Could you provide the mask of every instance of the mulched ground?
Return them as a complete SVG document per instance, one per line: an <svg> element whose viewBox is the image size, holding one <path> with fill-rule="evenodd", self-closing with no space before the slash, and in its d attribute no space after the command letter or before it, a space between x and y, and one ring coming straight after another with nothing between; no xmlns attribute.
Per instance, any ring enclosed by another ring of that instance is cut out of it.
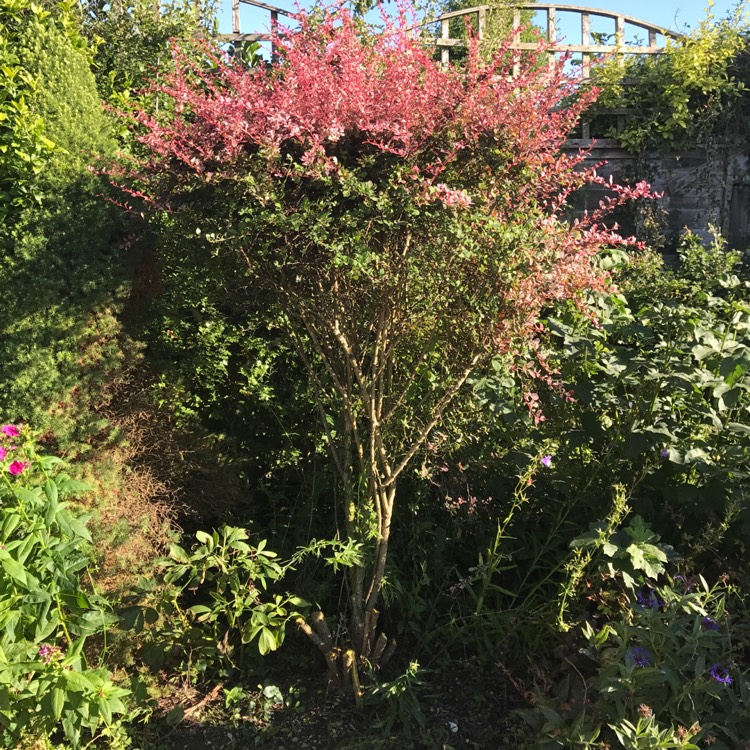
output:
<svg viewBox="0 0 750 750"><path fill-rule="evenodd" d="M298 685L294 700L284 707L274 707L262 699L258 691L246 691L246 701L232 712L224 707L224 689L193 696L201 707L175 726L153 724L142 746L143 750L243 750L250 748L281 750L300 748L320 750L393 750L397 749L432 750L516 750L524 744L524 726L511 712L523 705L523 700L500 668L482 668L470 662L454 662L438 671L424 674L425 685L418 692L420 706L427 720L424 729L413 722L408 736L398 724L387 735L374 724L386 715L371 710L357 711L350 697L324 689L322 673L311 676L305 690ZM278 687L288 696L289 686L279 680Z"/></svg>

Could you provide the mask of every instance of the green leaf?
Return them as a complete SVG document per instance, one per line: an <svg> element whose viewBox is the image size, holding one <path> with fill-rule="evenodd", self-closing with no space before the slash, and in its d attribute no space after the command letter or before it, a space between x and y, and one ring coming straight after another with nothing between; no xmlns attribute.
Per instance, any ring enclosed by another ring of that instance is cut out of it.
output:
<svg viewBox="0 0 750 750"><path fill-rule="evenodd" d="M629 546L626 550L630 557L633 567L637 570L643 571L648 578L657 578L665 569L663 563L667 561L666 555L658 548L653 545L643 543L639 545L633 544Z"/></svg>
<svg viewBox="0 0 750 750"><path fill-rule="evenodd" d="M66 695L64 690L60 687L55 687L52 692L52 710L54 718L58 720L61 718L63 709L64 708Z"/></svg>
<svg viewBox="0 0 750 750"><path fill-rule="evenodd" d="M93 683L83 674L77 671L71 670L65 670L63 673L63 678L67 684L67 689L77 692L91 692L95 689Z"/></svg>
<svg viewBox="0 0 750 750"><path fill-rule="evenodd" d="M22 564L11 558L5 558L0 561L0 564L8 575L23 586L27 588L38 584L35 578L28 573Z"/></svg>
<svg viewBox="0 0 750 750"><path fill-rule="evenodd" d="M49 502L52 506L56 506L58 501L58 489L54 481L48 479L45 483L44 488L45 494Z"/></svg>
<svg viewBox="0 0 750 750"><path fill-rule="evenodd" d="M85 516L80 519L74 517L66 511L58 513L56 520L61 531L70 539L81 539L91 543L92 538L90 533L84 524L84 520L88 520L88 516Z"/></svg>
<svg viewBox="0 0 750 750"><path fill-rule="evenodd" d="M714 347L702 345L697 345L692 348L692 352L697 361L702 361L713 354L717 353L718 349Z"/></svg>
<svg viewBox="0 0 750 750"><path fill-rule="evenodd" d="M195 534L197 540L203 544L208 546L212 541L211 536L204 531L200 530Z"/></svg>
<svg viewBox="0 0 750 750"><path fill-rule="evenodd" d="M277 649L277 641L272 631L266 628L262 628L260 631L260 635L258 643L258 648L261 655L265 655L268 653Z"/></svg>
<svg viewBox="0 0 750 750"><path fill-rule="evenodd" d="M196 618L198 622L204 622L208 620L213 613L213 609L205 605L195 605L190 607L187 611L193 614Z"/></svg>
<svg viewBox="0 0 750 750"><path fill-rule="evenodd" d="M16 487L14 490L17 497L24 503L33 507L37 505L41 498L41 489L37 488L32 491L22 487Z"/></svg>
<svg viewBox="0 0 750 750"><path fill-rule="evenodd" d="M90 635L101 632L109 626L114 625L120 622L120 618L110 613L100 610L94 610L83 613L82 617L76 620L73 626L73 630L79 635Z"/></svg>
<svg viewBox="0 0 750 750"><path fill-rule="evenodd" d="M175 726L181 722L185 715L184 709L180 706L176 706L169 711L165 718L166 722L169 726Z"/></svg>
<svg viewBox="0 0 750 750"><path fill-rule="evenodd" d="M97 707L100 715L104 720L106 724L112 724L112 713L110 704L108 700L102 696L97 699Z"/></svg>
<svg viewBox="0 0 750 750"><path fill-rule="evenodd" d="M169 554L172 559L178 562L183 563L190 563L190 558L187 552L180 546L176 544L171 544L169 547Z"/></svg>

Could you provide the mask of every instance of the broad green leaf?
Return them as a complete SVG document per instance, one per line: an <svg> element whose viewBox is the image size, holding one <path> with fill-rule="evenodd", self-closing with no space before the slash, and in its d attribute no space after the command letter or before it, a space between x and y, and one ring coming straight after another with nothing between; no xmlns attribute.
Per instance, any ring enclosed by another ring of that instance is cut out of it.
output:
<svg viewBox="0 0 750 750"><path fill-rule="evenodd" d="M49 502L52 506L56 506L58 499L58 489L54 481L49 478L45 483L44 488L45 494Z"/></svg>
<svg viewBox="0 0 750 750"><path fill-rule="evenodd" d="M195 534L197 540L203 544L208 545L213 541L210 535L204 531L200 530Z"/></svg>
<svg viewBox="0 0 750 750"><path fill-rule="evenodd" d="M87 674L73 670L66 670L62 672L63 677L66 682L69 689L81 692L92 692L96 689L97 685Z"/></svg>
<svg viewBox="0 0 750 750"><path fill-rule="evenodd" d="M265 655L268 653L277 649L277 641L272 631L266 628L261 628L258 644L258 648L261 655Z"/></svg>
<svg viewBox="0 0 750 750"><path fill-rule="evenodd" d="M23 565L14 559L10 558L0 559L0 564L5 572L12 578L23 586L29 588L38 586L36 579L30 574L27 571Z"/></svg>
<svg viewBox="0 0 750 750"><path fill-rule="evenodd" d="M190 559L188 553L180 546L176 544L171 544L169 547L169 554L172 559L178 562L183 563L189 563Z"/></svg>
<svg viewBox="0 0 750 750"><path fill-rule="evenodd" d="M102 696L97 699L97 707L100 715L104 720L106 724L112 724L112 713L110 704L108 700Z"/></svg>
<svg viewBox="0 0 750 750"><path fill-rule="evenodd" d="M52 709L54 717L59 720L61 718L63 709L65 704L65 691L60 687L55 687L52 692Z"/></svg>

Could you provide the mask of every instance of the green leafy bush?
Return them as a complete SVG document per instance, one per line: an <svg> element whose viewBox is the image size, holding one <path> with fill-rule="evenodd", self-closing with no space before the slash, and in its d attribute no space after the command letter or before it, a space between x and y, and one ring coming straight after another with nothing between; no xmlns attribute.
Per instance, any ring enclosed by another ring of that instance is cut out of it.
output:
<svg viewBox="0 0 750 750"><path fill-rule="evenodd" d="M34 88L24 100L24 118L55 144L25 177L34 200L15 207L15 219L0 226L0 288L3 292L4 312L0 326L0 387L6 412L15 418L55 432L61 439L86 436L95 425L85 406L97 397L92 395L118 366L119 353L116 293L122 282L124 264L111 211L101 197L103 183L87 167L100 155L112 153L114 146L111 127L98 96L87 58L64 10L49 14L22 0L16 6L14 33L5 40L6 53L13 56Z"/></svg>
<svg viewBox="0 0 750 750"><path fill-rule="evenodd" d="M244 529L225 526L211 533L200 531L195 534L198 544L189 552L177 544L171 546L168 558L160 562L160 581L142 581L124 615L126 627L140 633L149 624L142 654L150 664L173 666L191 678L226 674L246 664L246 646L255 642L254 652L264 655L279 648L284 641L287 623L299 616L297 609L306 605L302 599L275 593L266 598L261 595L284 576L291 563L279 564L276 553L267 549L263 539L255 547L247 543L248 532Z"/></svg>
<svg viewBox="0 0 750 750"><path fill-rule="evenodd" d="M669 40L662 54L635 56L623 64L619 59L594 68L593 81L603 91L591 114L611 108L625 108L628 112L623 130L609 133L626 148L635 151L645 148L664 147L678 148L691 143L735 138L742 129L742 119L738 105L747 87L746 70L744 79L739 73L737 62L747 48L747 21L743 18L744 2L740 2L729 17L716 21L710 10L695 30L678 41Z"/></svg>
<svg viewBox="0 0 750 750"><path fill-rule="evenodd" d="M564 639L562 631L585 615L587 587L602 560L631 575L666 564L670 548L681 550L688 568L702 570L710 581L726 573L744 581L750 537L748 395L748 284L737 254L727 252L720 240L704 248L694 235L684 237L679 266L666 269L660 256L631 257L609 252L602 258L619 280L620 292L590 298L601 324L595 328L574 309L559 308L547 318L546 343L554 352L550 360L571 395L540 392L546 421L534 424L517 409L517 385L499 361L478 372L473 384L476 400L444 426L438 442L423 454L420 473L428 482L411 481L409 507L402 518L408 529L398 538L400 565L390 570L387 593L394 609L403 615L397 624L432 650L474 649L495 660L499 650L511 664L528 648L550 654ZM570 544L590 532L589 540L598 550L605 542L613 557L590 555L592 548ZM644 519L649 534L627 530L631 513ZM444 501L436 509L435 493Z"/></svg>
<svg viewBox="0 0 750 750"><path fill-rule="evenodd" d="M200 36L208 36L215 31L215 0L171 0L155 6L151 0L130 0L113 4L102 0L84 0L77 5L82 33L89 41L92 52L94 73L100 95L106 100L126 98L132 94L136 96L157 76L171 66L170 43L176 40L189 42Z"/></svg>
<svg viewBox="0 0 750 750"><path fill-rule="evenodd" d="M124 741L120 723L127 710L124 700L130 692L114 684L106 668L90 668L84 646L88 636L102 633L116 621L106 600L90 590L87 578L92 560L91 538L85 526L87 518L71 512L69 499L89 489L58 470L60 459L37 456L30 431L9 424L2 427L0 437L0 736L1 747L16 748L23 739L64 737L74 748L96 741L102 746L109 740L117 744Z"/></svg>
<svg viewBox="0 0 750 750"><path fill-rule="evenodd" d="M738 662L737 636L744 624L734 621L726 605L726 592L720 587L709 587L702 577L677 576L657 586L655 577L647 576L647 586L621 599L621 606L613 616L609 605L592 613L576 636L575 646L583 642L577 654L572 653L559 669L550 696L542 697L537 708L522 713L537 732L537 748L568 747L599 748L608 743L626 750L711 747L723 750L747 747L746 739L750 734L750 713L747 709L750 686L747 673Z"/></svg>
<svg viewBox="0 0 750 750"><path fill-rule="evenodd" d="M36 205L40 197L36 189L36 177L43 168L56 146L45 134L45 122L30 106L37 87L37 81L19 57L19 47L25 34L41 31L49 14L39 6L15 0L3 0L0 4L0 221L12 222L24 207Z"/></svg>

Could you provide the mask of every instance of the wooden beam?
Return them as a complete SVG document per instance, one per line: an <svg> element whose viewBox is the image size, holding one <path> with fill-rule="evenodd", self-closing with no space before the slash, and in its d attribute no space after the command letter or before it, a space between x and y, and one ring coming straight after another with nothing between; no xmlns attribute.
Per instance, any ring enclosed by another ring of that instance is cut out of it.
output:
<svg viewBox="0 0 750 750"><path fill-rule="evenodd" d="M237 33L232 33L230 34L218 34L217 36L220 41L227 42L243 43L246 42L266 42L273 41L272 35L255 33L251 34Z"/></svg>
<svg viewBox="0 0 750 750"><path fill-rule="evenodd" d="M550 6L547 10L547 39L549 43L554 44L557 38L556 15L556 8Z"/></svg>
<svg viewBox="0 0 750 750"><path fill-rule="evenodd" d="M582 47L586 48L591 46L591 34L590 15L587 13L581 13L581 31ZM591 53L587 51L582 51L582 76L586 79L590 77L591 57Z"/></svg>
<svg viewBox="0 0 750 750"><path fill-rule="evenodd" d="M612 45L604 45L556 44L555 51L559 52L588 53L589 55L606 54L611 53L615 50ZM631 54L658 54L662 52L661 48L657 47L655 48L643 46L626 46L620 52ZM525 50L533 50L538 49L538 44L534 43L519 42L519 43L510 45L512 49Z"/></svg>
<svg viewBox="0 0 750 750"><path fill-rule="evenodd" d="M279 14L278 11L270 11L271 25L271 33L272 37L271 46L271 60L274 64L278 62L277 44L278 30L278 18Z"/></svg>
<svg viewBox="0 0 750 750"><path fill-rule="evenodd" d="M547 9L547 40L549 44L554 45L556 44L557 37L556 14L556 10L553 6ZM550 70L554 69L556 63L556 59L554 51L549 54L548 63Z"/></svg>
<svg viewBox="0 0 750 750"><path fill-rule="evenodd" d="M441 38L444 42L450 39L450 21L446 19L441 21ZM441 64L447 68L450 62L450 48L447 44L441 47Z"/></svg>
<svg viewBox="0 0 750 750"><path fill-rule="evenodd" d="M685 37L683 34L649 23L640 19L622 14L618 12L587 6L571 5L564 3L529 2L525 3L518 3L517 7L524 10L534 10L539 11L554 8L560 11L564 11L582 13L615 19L621 16L625 19L625 22L639 27L645 30L651 29L662 35L677 39Z"/></svg>
<svg viewBox="0 0 750 750"><path fill-rule="evenodd" d="M294 14L276 6L270 5L260 1L261 0L239 0L241 2L273 12L290 17L294 15Z"/></svg>

